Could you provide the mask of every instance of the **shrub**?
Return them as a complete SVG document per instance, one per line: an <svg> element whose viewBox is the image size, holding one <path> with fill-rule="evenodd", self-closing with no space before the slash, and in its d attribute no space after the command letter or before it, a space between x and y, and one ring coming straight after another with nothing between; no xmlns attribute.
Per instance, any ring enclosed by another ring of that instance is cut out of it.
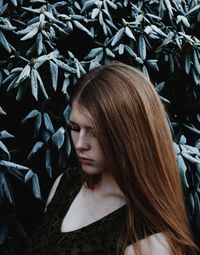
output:
<svg viewBox="0 0 200 255"><path fill-rule="evenodd" d="M0 1L0 117L1 123L0 138L0 254L17 254L21 251L23 242L41 214L47 194L54 178L68 166L75 163L74 155L66 125L70 110L68 105L71 89L82 74L95 67L114 60L118 60L137 67L153 82L167 110L174 141L174 145L186 200L188 215L194 234L197 239L200 233L200 129L200 39L199 28L200 18L200 5L198 0L147 0L143 1L115 0L57 1L33 0L29 1L17 0Z"/></svg>

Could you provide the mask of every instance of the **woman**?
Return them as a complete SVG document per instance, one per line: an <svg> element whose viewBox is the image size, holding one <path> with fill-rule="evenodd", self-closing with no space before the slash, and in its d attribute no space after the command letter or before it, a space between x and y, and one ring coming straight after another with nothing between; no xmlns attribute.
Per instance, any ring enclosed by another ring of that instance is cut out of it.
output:
<svg viewBox="0 0 200 255"><path fill-rule="evenodd" d="M47 203L47 209L44 220L31 240L28 249L28 254L35 254L78 255L87 254L95 255L99 254L150 255L189 255L196 254L197 248L191 238L186 215L180 181L173 149L173 143L163 107L153 86L141 73L132 67L118 62L112 63L92 70L80 80L75 88L72 100L72 108L69 123L72 139L80 164L79 169L69 169L57 179L50 193Z"/></svg>

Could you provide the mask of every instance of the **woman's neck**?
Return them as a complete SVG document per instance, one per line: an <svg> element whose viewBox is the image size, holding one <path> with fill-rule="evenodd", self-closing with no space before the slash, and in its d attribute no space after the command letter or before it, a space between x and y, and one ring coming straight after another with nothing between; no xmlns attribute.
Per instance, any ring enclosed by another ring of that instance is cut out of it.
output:
<svg viewBox="0 0 200 255"><path fill-rule="evenodd" d="M116 196L123 200L125 200L125 197L123 193L116 182L112 175L108 172L104 172L101 177L99 181L94 187L92 191L93 193L102 197L106 197L111 196L116 197Z"/></svg>

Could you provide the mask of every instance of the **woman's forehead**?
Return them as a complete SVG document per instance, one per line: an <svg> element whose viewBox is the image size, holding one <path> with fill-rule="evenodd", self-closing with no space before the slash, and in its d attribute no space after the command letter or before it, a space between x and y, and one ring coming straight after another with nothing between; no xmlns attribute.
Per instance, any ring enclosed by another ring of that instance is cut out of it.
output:
<svg viewBox="0 0 200 255"><path fill-rule="evenodd" d="M72 107L70 117L71 120L78 121L83 121L83 120L87 122L87 123L91 123L92 125L93 119L89 111L76 100L75 99L72 103Z"/></svg>

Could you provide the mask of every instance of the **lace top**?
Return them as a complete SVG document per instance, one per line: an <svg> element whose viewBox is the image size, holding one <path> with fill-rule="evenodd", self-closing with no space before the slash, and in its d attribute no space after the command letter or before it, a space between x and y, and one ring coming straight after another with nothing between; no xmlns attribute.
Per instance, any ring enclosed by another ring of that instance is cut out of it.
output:
<svg viewBox="0 0 200 255"><path fill-rule="evenodd" d="M81 188L82 184L79 172L76 168L70 168L63 175L53 198L48 207L41 224L36 228L31 239L28 241L25 253L25 255L92 255L116 255L117 243L118 239L123 228L126 210L126 205L116 210L97 221L79 229L65 233L61 232L61 226L63 219L76 196Z"/></svg>

